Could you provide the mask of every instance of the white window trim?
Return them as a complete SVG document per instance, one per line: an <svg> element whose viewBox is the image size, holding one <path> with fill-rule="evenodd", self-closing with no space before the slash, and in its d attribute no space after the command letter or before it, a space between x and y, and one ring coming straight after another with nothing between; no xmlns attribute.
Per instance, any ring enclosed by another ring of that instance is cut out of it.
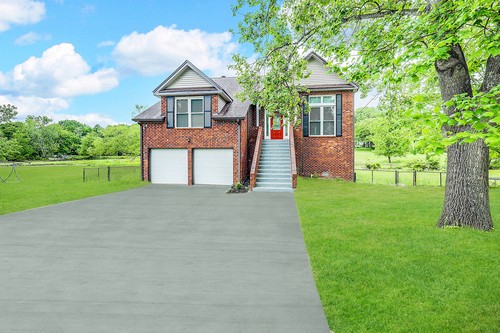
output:
<svg viewBox="0 0 500 333"><path fill-rule="evenodd" d="M191 120L192 116L191 107L191 100L201 100L202 104L202 112L196 114L202 114L204 117L204 97L202 96L190 96L188 97L176 97L174 102L175 108L175 127L178 128L204 128L204 127L203 123L202 126L196 127L191 126L192 122ZM182 126L178 126L177 118L178 116L178 112L177 101L179 100L188 100L188 126L186 127Z"/></svg>
<svg viewBox="0 0 500 333"><path fill-rule="evenodd" d="M336 116L336 95L313 95L308 98L315 97L321 97L321 100L323 100L323 97L328 97L328 96L333 98L333 103L323 103L322 101L319 103L309 103L311 110L314 106L314 108L320 108L320 135L311 135L311 117L309 114L309 136L316 137L335 137L337 133L336 132L336 121L337 123ZM328 122L333 122L334 126L334 133L325 135L323 134L324 122L324 107L332 107L334 111L334 117L333 121L329 120Z"/></svg>

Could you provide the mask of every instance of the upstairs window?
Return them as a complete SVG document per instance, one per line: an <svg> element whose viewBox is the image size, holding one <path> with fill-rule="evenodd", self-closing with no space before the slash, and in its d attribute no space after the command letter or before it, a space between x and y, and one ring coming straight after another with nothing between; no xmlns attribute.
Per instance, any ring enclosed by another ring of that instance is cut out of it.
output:
<svg viewBox="0 0 500 333"><path fill-rule="evenodd" d="M309 102L311 109L309 117L309 136L335 136L336 125L335 127L336 110L335 95L327 95L323 96L309 96Z"/></svg>
<svg viewBox="0 0 500 333"><path fill-rule="evenodd" d="M176 127L181 128L204 128L204 116L203 97L184 97L182 98L176 98Z"/></svg>

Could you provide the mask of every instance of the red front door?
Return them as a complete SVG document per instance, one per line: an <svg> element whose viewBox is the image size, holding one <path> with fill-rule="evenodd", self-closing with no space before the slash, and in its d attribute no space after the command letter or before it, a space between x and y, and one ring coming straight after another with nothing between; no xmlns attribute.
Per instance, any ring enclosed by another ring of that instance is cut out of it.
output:
<svg viewBox="0 0 500 333"><path fill-rule="evenodd" d="M283 138L283 116L278 113L275 113L273 117L272 117L270 121L270 126L271 130L270 132L270 136L272 140L282 140Z"/></svg>

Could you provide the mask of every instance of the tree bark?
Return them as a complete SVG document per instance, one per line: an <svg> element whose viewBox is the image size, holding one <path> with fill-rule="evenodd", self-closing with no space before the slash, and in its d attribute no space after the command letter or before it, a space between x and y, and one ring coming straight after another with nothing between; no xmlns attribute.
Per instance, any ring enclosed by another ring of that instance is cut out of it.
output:
<svg viewBox="0 0 500 333"><path fill-rule="evenodd" d="M463 143L459 142L448 147L447 173L444 206L438 223L438 227L453 226L465 226L483 230L491 230L493 226L489 202L488 170L489 156L489 150L484 141L480 140L473 143ZM446 102L458 94L466 93L472 97L472 90L468 67L460 45L454 44L449 51L449 58L436 61L435 66L440 84L442 101ZM443 129L455 133L470 129L465 127L454 126ZM453 107L443 109L448 116L456 112L461 112Z"/></svg>

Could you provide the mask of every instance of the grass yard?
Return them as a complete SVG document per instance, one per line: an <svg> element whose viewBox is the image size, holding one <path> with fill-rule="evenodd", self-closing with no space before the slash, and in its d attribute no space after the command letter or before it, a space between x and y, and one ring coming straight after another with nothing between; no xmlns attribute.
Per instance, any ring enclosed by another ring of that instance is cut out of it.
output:
<svg viewBox="0 0 500 333"><path fill-rule="evenodd" d="M406 168L405 165L408 161L415 158L424 159L425 155L420 154L416 155L409 154L403 157L391 157L391 163L389 163L387 157L375 155L372 149L365 148L355 148L355 168L366 168L366 163L380 163L382 169ZM446 167L446 153L436 157L440 162L441 167Z"/></svg>
<svg viewBox="0 0 500 333"><path fill-rule="evenodd" d="M500 327L500 237L498 231L482 232L470 229L440 229L435 227L442 205L444 188L434 187L401 187L348 183L339 181L319 179L300 179L295 194L305 240L317 286L330 327L335 332L498 332ZM500 189L490 189L491 206L494 222L500 223Z"/></svg>
<svg viewBox="0 0 500 333"><path fill-rule="evenodd" d="M97 159L63 160L39 160L24 162L15 162L22 166L73 166L92 167L115 166L140 166L140 157L120 156L110 156ZM10 166L13 162L0 162L0 167L5 166Z"/></svg>
<svg viewBox="0 0 500 333"><path fill-rule="evenodd" d="M361 183L369 183L387 185L395 185L395 174L394 170L389 171L387 170L356 170L356 182ZM444 186L446 179L446 172L442 172L432 171L427 171L423 172L417 172L417 186ZM398 185L413 186L413 171L404 171L398 170Z"/></svg>
<svg viewBox="0 0 500 333"><path fill-rule="evenodd" d="M137 176L135 179L124 177L118 180L109 182L105 181L95 181L83 183L82 178L82 167L78 166L41 166L33 167L21 166L16 169L23 182L12 182L4 183L0 182L0 215L32 208L44 206L87 197L125 190L145 185L147 183L140 181ZM4 179L10 172L10 167L0 167L0 174Z"/></svg>

